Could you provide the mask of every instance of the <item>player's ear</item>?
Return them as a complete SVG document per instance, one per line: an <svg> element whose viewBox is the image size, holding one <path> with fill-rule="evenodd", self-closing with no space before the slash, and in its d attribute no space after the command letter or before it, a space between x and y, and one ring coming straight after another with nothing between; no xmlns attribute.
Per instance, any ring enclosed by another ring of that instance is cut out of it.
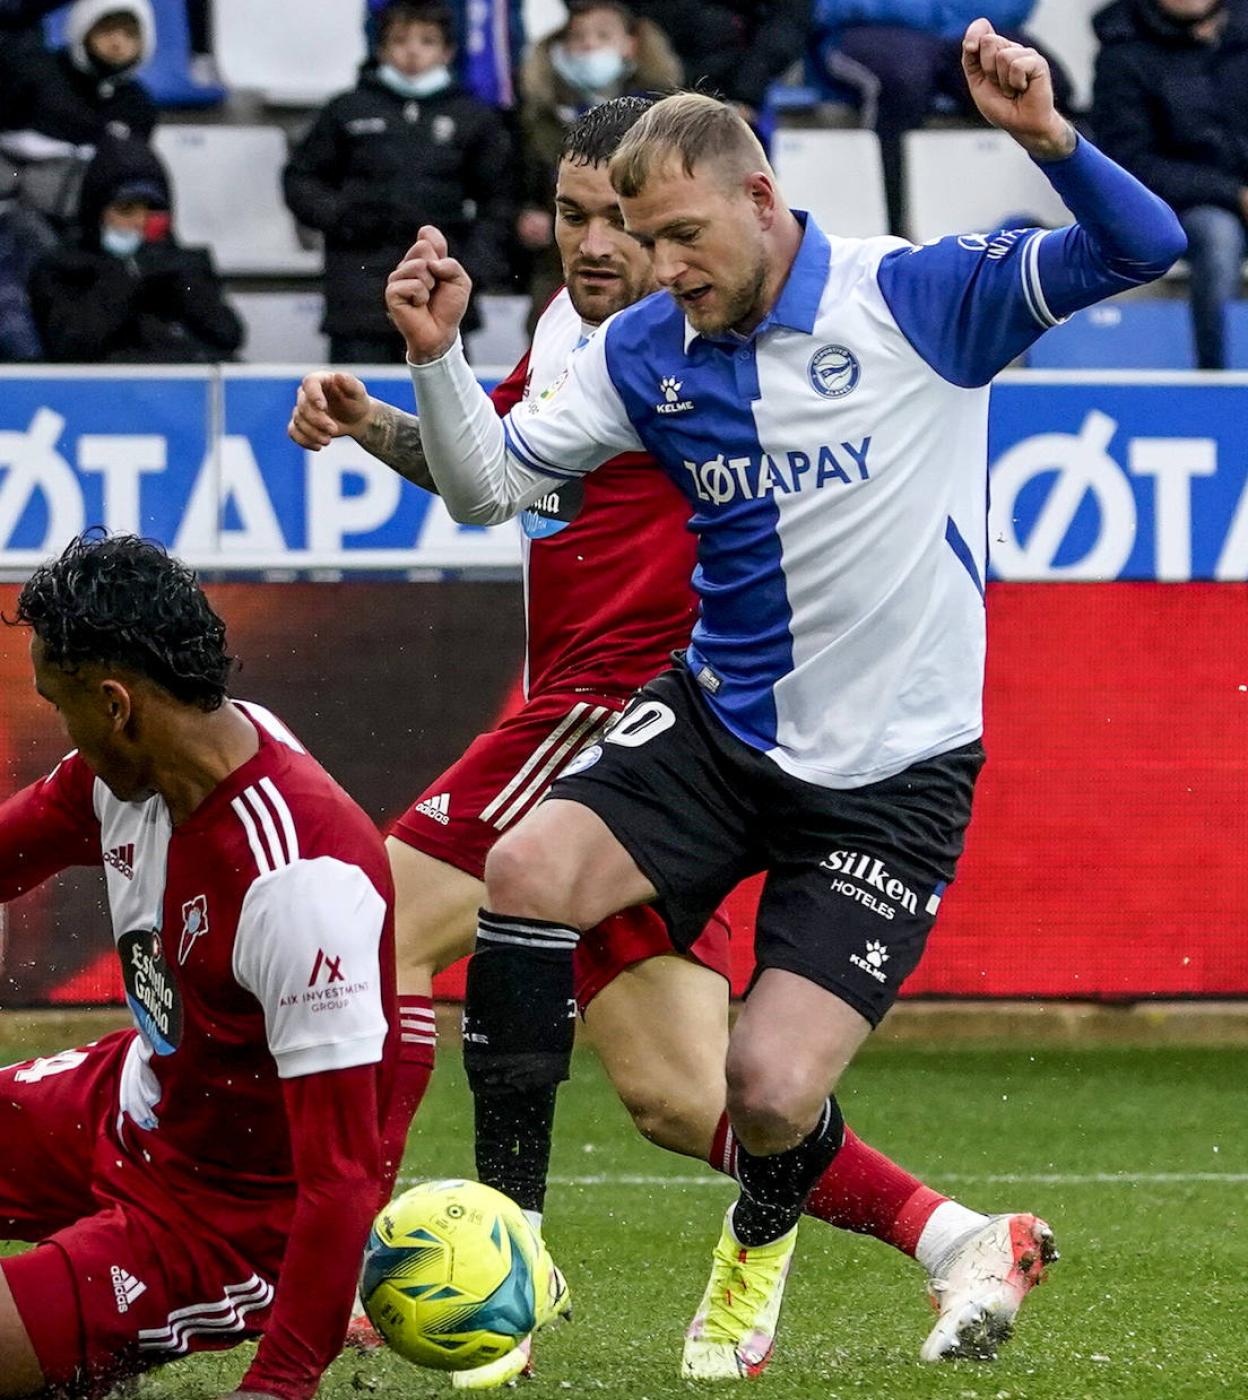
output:
<svg viewBox="0 0 1248 1400"><path fill-rule="evenodd" d="M766 171L752 171L745 178L745 192L753 205L764 229L770 228L775 219L779 204L778 194L774 180Z"/></svg>
<svg viewBox="0 0 1248 1400"><path fill-rule="evenodd" d="M133 709L133 699L130 691L124 683L114 678L109 678L100 682L100 694L107 713L111 729L116 733L124 730L130 719Z"/></svg>

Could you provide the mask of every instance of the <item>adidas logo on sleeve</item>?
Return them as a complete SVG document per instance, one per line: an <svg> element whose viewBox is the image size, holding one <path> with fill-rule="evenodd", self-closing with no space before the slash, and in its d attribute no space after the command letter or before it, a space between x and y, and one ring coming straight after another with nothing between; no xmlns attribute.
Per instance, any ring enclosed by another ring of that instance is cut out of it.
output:
<svg viewBox="0 0 1248 1400"><path fill-rule="evenodd" d="M449 825L449 793L442 793L429 798L416 805L416 812L427 816L444 826Z"/></svg>
<svg viewBox="0 0 1248 1400"><path fill-rule="evenodd" d="M132 880L134 873L134 857L135 847L134 843L124 843L108 850L104 856L104 863L114 868L128 880Z"/></svg>

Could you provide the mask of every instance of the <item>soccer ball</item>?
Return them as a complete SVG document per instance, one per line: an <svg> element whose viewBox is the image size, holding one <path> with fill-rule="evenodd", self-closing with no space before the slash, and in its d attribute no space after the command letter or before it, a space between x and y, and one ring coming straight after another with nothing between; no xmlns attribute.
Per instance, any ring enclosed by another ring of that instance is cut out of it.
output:
<svg viewBox="0 0 1248 1400"><path fill-rule="evenodd" d="M369 1320L393 1350L419 1366L454 1371L483 1366L507 1354L539 1324L539 1301L551 1294L553 1268L548 1251L520 1208L504 1194L472 1180L426 1181L394 1199L376 1218L364 1254L359 1293Z"/></svg>

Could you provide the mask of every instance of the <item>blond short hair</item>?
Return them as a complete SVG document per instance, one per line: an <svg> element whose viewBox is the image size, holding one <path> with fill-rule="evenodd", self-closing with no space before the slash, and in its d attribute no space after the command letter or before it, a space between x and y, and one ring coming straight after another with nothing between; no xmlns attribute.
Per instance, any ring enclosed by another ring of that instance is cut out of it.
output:
<svg viewBox="0 0 1248 1400"><path fill-rule="evenodd" d="M626 134L609 163L609 172L614 191L623 198L639 196L656 167L670 156L678 157L686 174L691 176L698 164L710 161L724 162L741 175L757 169L771 174L770 164L754 132L735 109L723 101L695 92L682 92L659 101Z"/></svg>

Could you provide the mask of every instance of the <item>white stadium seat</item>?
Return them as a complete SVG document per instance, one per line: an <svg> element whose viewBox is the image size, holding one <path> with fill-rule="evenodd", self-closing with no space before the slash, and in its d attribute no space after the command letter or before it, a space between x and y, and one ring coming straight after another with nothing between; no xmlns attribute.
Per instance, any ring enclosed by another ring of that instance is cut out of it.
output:
<svg viewBox="0 0 1248 1400"><path fill-rule="evenodd" d="M230 301L246 325L247 334L242 353L245 362L253 364L286 364L308 368L328 362L328 339L318 330L324 310L323 298L316 292L283 292L231 293Z"/></svg>
<svg viewBox="0 0 1248 1400"><path fill-rule="evenodd" d="M782 128L775 133L772 149L773 162L788 201L793 207L808 209L826 232L847 237L871 237L889 232L878 137L872 131Z"/></svg>
<svg viewBox="0 0 1248 1400"><path fill-rule="evenodd" d="M173 184L175 230L182 243L209 246L218 270L227 275L317 275L321 269L321 252L300 245L294 220L282 200L281 172L287 158L287 141L281 130L272 126L161 125L155 130L154 147L168 166Z"/></svg>
<svg viewBox="0 0 1248 1400"><path fill-rule="evenodd" d="M318 106L333 95L354 86L359 65L366 56L363 4L344 0L320 0L310 5L306 0L213 0L213 49L222 82L232 90L259 90L271 104L287 106Z"/></svg>
<svg viewBox="0 0 1248 1400"><path fill-rule="evenodd" d="M1091 22L1096 11L1104 7L1106 0L1040 0L1026 25L1028 35L1032 36L1063 64L1073 83L1075 108L1081 111L1087 110L1091 103L1094 66L1097 43Z"/></svg>
<svg viewBox="0 0 1248 1400"><path fill-rule="evenodd" d="M1072 221L1072 217L1037 167L1008 135L1000 131L935 130L910 132L904 137L904 164L911 239L919 243L954 233L986 233L1022 221L1056 227Z"/></svg>

